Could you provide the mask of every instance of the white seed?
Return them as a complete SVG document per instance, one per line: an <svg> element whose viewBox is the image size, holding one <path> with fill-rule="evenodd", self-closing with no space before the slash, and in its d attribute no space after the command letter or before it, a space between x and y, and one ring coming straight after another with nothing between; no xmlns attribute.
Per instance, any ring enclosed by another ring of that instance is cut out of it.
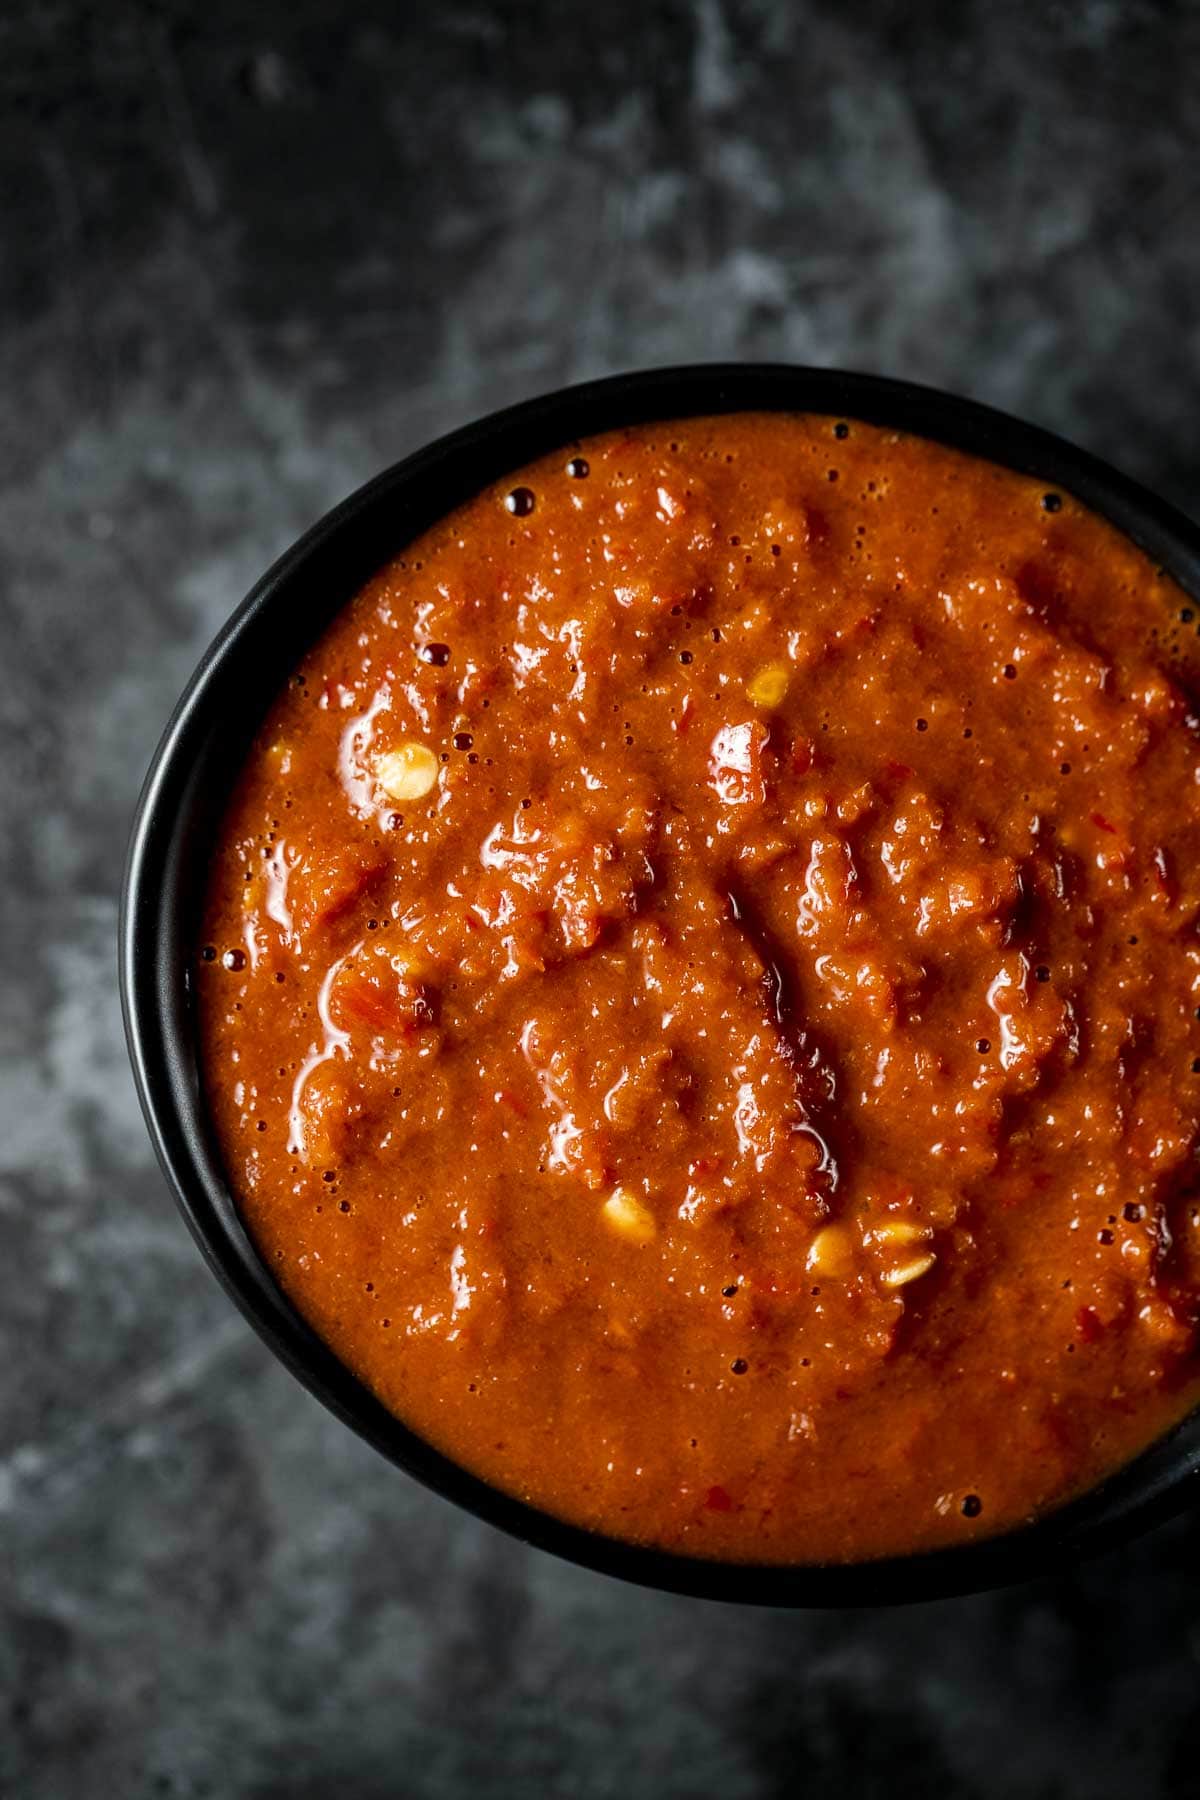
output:
<svg viewBox="0 0 1200 1800"><path fill-rule="evenodd" d="M410 740L376 758L374 766L377 780L387 795L395 801L408 801L422 798L430 792L437 780L439 764L435 753L425 745L415 740Z"/></svg>
<svg viewBox="0 0 1200 1800"><path fill-rule="evenodd" d="M816 1234L809 1247L806 1259L806 1270L811 1274L833 1278L848 1274L852 1266L852 1243L849 1231L845 1225L836 1223L822 1227Z"/></svg>
<svg viewBox="0 0 1200 1800"><path fill-rule="evenodd" d="M780 661L765 665L751 678L746 687L747 696L756 705L770 709L777 708L785 698L790 676L790 665L786 662Z"/></svg>
<svg viewBox="0 0 1200 1800"><path fill-rule="evenodd" d="M904 1246L928 1240L932 1235L931 1227L926 1224L899 1218L883 1220L873 1228L870 1235L873 1242L893 1246Z"/></svg>
<svg viewBox="0 0 1200 1800"><path fill-rule="evenodd" d="M627 1188L617 1186L603 1204L602 1214L606 1223L616 1232L630 1241L643 1244L651 1241L656 1235L656 1222L650 1210Z"/></svg>
<svg viewBox="0 0 1200 1800"><path fill-rule="evenodd" d="M924 1276L935 1265L936 1257L931 1253L927 1253L883 1272L880 1277L883 1284L892 1288L901 1287Z"/></svg>

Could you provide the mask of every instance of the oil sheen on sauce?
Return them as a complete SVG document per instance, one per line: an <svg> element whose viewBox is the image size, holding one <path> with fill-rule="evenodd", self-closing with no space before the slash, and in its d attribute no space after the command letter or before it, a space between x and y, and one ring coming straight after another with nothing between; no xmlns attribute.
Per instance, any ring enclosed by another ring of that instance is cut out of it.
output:
<svg viewBox="0 0 1200 1800"><path fill-rule="evenodd" d="M1193 602L1126 539L1067 495L926 441L819 416L741 415L633 430L566 448L483 493L403 551L341 614L272 706L231 801L215 857L196 978L208 1094L236 1196L264 1260L313 1327L387 1406L450 1456L504 1489L589 1528L699 1556L773 1562L855 1559L949 1543L1008 1528L1086 1487L1179 1419L1196 1400L1200 1259L1200 730Z"/></svg>

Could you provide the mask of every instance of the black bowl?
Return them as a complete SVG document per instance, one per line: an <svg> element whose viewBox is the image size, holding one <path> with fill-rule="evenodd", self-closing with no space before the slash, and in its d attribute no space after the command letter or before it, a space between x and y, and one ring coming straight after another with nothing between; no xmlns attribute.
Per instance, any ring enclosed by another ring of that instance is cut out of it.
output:
<svg viewBox="0 0 1200 1800"><path fill-rule="evenodd" d="M927 1553L848 1565L768 1566L711 1561L637 1547L574 1527L500 1492L451 1462L387 1412L310 1330L273 1281L242 1226L203 1102L189 973L210 850L228 791L261 718L301 655L369 576L424 529L489 483L544 454L595 433L643 422L752 409L816 412L909 431L992 460L1069 492L1120 527L1200 601L1200 532L1184 517L1104 464L1043 431L973 403L914 385L865 375L770 365L717 365L631 374L569 388L498 413L445 437L378 476L317 523L259 582L209 648L166 728L140 797L128 857L120 932L122 1003L137 1088L158 1157L192 1233L212 1269L253 1327L311 1392L389 1459L436 1491L517 1537L589 1567L663 1589L733 1601L792 1605L833 1605L917 1600L992 1587L1048 1572L1119 1541L1184 1505L1200 1491L1200 1411L1098 1487L1042 1519L991 1539Z"/></svg>

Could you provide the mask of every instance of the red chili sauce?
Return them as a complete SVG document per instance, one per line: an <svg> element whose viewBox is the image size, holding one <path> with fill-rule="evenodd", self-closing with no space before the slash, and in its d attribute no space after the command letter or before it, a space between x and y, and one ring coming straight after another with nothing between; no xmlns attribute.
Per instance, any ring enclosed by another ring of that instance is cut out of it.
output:
<svg viewBox="0 0 1200 1800"><path fill-rule="evenodd" d="M1094 1483L1187 1413L1197 1398L1200 1297L1200 729L1192 601L1129 541L1066 494L923 440L823 417L742 415L638 429L567 448L481 494L406 549L345 609L274 703L240 778L214 858L198 982L208 1096L248 1230L286 1293L347 1366L413 1429L480 1476L556 1515L619 1537L706 1557L782 1562L857 1559L957 1542L1017 1525Z"/></svg>

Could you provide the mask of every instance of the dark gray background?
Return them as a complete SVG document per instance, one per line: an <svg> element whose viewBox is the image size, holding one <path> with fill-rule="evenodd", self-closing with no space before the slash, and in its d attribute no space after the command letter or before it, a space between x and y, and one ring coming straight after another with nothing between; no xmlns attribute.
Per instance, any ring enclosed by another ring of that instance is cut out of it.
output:
<svg viewBox="0 0 1200 1800"><path fill-rule="evenodd" d="M205 642L264 565L319 513L382 465L474 414L573 378L689 357L777 357L882 370L952 386L1060 429L1195 510L1200 442L1200 10L1108 0L1042 6L614 1L588 4L238 4L18 4L0 21L0 732L2 1014L0 1018L0 1790L34 1800L54 1797L715 1796L1194 1796L1200 1784L1200 1608L1195 1524L1186 1520L1083 1570L1026 1591L889 1613L771 1616L640 1593L525 1551L412 1486L325 1415L253 1339L200 1264L153 1165L127 1073L113 980L117 893L130 807L162 722Z"/></svg>

